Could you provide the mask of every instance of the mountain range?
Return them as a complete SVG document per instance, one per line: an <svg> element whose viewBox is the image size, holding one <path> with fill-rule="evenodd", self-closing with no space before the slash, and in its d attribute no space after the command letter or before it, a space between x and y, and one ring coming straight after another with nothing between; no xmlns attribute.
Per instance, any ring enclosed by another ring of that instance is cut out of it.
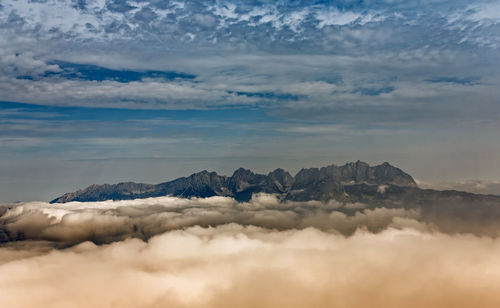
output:
<svg viewBox="0 0 500 308"><path fill-rule="evenodd" d="M241 201L249 201L254 193L267 193L276 195L283 202L296 201L300 202L316 200L326 202L333 200L339 204L337 210L353 217L360 210L375 210L379 208L400 211L410 211L428 223L446 232L474 232L478 234L495 234L500 218L500 196L476 194L453 190L420 189L413 178L402 170L387 163L371 167L366 163L359 161L339 166L331 165L326 167L302 169L294 176L282 169L277 169L266 175L256 174L249 170L241 168L236 170L231 177L221 176L214 172L203 171L167 182L154 185L129 182L112 185L92 185L86 188L54 199L51 203L61 203L73 201L89 201L122 200L164 196L168 195L187 198L196 197L226 196Z"/></svg>
<svg viewBox="0 0 500 308"><path fill-rule="evenodd" d="M51 201L51 203L61 203L73 201L90 201L121 200L154 197L170 195L181 197L200 197L223 196L232 197L239 201L248 201L254 193L264 193L277 194L284 200L304 201L315 200L326 201L332 199L346 201L350 199L346 192L351 191L354 186L364 185L368 187L390 186L409 187L417 187L414 179L402 170L387 163L372 167L361 161L340 166L332 165L321 168L302 169L294 177L288 172L282 169L277 169L266 175L254 173L247 169L239 168L229 177L205 170L191 175L155 185L130 182L116 184L92 185L84 189L71 193L67 193Z"/></svg>
<svg viewBox="0 0 500 308"><path fill-rule="evenodd" d="M51 203L63 203L73 201L85 202L89 201L122 200L155 197L168 195L187 198L196 197L226 196L234 198L239 201L249 201L254 193L266 193L278 195L281 200L302 201L318 200L323 201L335 200L346 203L360 202L370 204L380 204L405 202L420 203L427 201L448 200L462 201L467 200L485 200L495 202L500 200L499 196L481 195L456 191L441 191L419 188L412 176L386 162L375 166L371 166L364 162L358 161L346 164L342 166L330 165L326 167L302 169L294 176L282 169L277 169L265 175L254 173L248 169L238 168L231 177L219 175L215 172L202 171L191 175L155 185L129 182L115 184L93 185L81 190L63 195L51 201Z"/></svg>

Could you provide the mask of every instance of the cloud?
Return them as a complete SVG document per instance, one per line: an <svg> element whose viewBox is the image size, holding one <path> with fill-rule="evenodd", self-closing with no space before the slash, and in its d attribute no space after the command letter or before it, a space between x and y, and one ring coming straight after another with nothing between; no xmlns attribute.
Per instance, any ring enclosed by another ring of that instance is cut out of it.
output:
<svg viewBox="0 0 500 308"><path fill-rule="evenodd" d="M495 24L500 22L500 4L496 2L492 1L487 2L468 6L466 12L469 13L467 17L469 20L480 23L487 23L491 24L491 23Z"/></svg>
<svg viewBox="0 0 500 308"><path fill-rule="evenodd" d="M380 231L390 226L404 227L403 221L420 217L418 209L401 209L369 208L360 204L352 205L343 205L333 201L327 204L319 202L291 202L281 203L275 195L256 194L249 203L238 203L233 198L221 197L184 199L173 197L165 197L119 201L92 202L84 203L74 202L58 205L39 202L25 203L14 205L1 216L0 241L29 240L48 241L63 245L74 244L86 241L92 241L96 243L107 243L132 237L147 239L164 232L194 226L216 226L231 223L283 230L288 229L314 227L337 233L351 234L361 227L373 231ZM395 217L403 219L394 221ZM426 227L424 222L422 228Z"/></svg>
<svg viewBox="0 0 500 308"><path fill-rule="evenodd" d="M455 307L498 307L497 285L500 275L497 256L500 252L500 240L464 235L451 236L438 233L427 233L409 229L396 230L391 228L376 234L361 230L349 237L312 228L279 231L257 227L228 224L215 227L193 227L165 232L148 240L129 239L100 247L88 242L69 248L59 250L34 247L0 247L0 305L7 307L207 307L274 307L281 304L290 307L327 307L338 306L361 307L441 307L451 305Z"/></svg>
<svg viewBox="0 0 500 308"><path fill-rule="evenodd" d="M333 10L321 10L316 13L316 17L318 21L317 27L320 29L327 26L343 26L352 24L356 24L363 25L370 22L379 22L383 21L387 17L373 12L367 12L359 13L351 11L346 11L342 12L337 10Z"/></svg>
<svg viewBox="0 0 500 308"><path fill-rule="evenodd" d="M279 305L294 307L327 307L338 306L361 307L442 307L448 305L455 307L497 307L500 303L496 295L500 272L498 261L500 237L457 233L458 228L439 231L441 226L432 224L424 208L372 208L360 203L352 204L309 202L280 202L276 195L256 194L248 203L238 203L231 198L221 197L185 199L166 197L119 201L55 204L39 202L0 205L0 297L0 306L5 307L272 307ZM449 221L453 222L453 215L448 214Z"/></svg>
<svg viewBox="0 0 500 308"><path fill-rule="evenodd" d="M465 191L473 193L482 194L487 194L500 195L500 180L465 180L467 181L455 182L427 183L421 182L417 183L420 187L427 188L443 190L452 190Z"/></svg>
<svg viewBox="0 0 500 308"><path fill-rule="evenodd" d="M438 77L427 80L428 81L434 83L450 83L464 85L473 85L477 83L477 78L466 78L448 77Z"/></svg>
<svg viewBox="0 0 500 308"><path fill-rule="evenodd" d="M128 68L124 67L128 59L110 59L109 67L72 64L85 70L72 72L71 67L59 72L43 71L41 67L36 73L27 71L23 73L6 72L0 79L4 81L0 86L4 100L27 102L47 105L155 109L198 109L254 106L284 118L318 119L325 116L334 117L336 122L384 124L389 116L399 119L400 123L412 123L417 125L422 122L444 122L440 112L454 113L453 118L471 115L461 110L471 109L469 100L480 96L485 108L497 113L494 103L497 77L481 79L481 84L471 81L468 87L462 85L470 79L436 79L435 74L453 70L445 67L450 57L460 63L462 56L443 54L432 60L427 51L404 54L394 53L379 54L375 53L369 57L329 55L235 55L168 59L170 65L161 64L161 59L150 61L128 62ZM466 60L457 70L472 70ZM159 73L150 78L147 72L156 66ZM401 70L405 71L403 76L395 77L390 75L398 74ZM490 113L479 113L476 117L487 117ZM440 101L436 104L429 104L428 101ZM130 69L143 66L149 67L142 69ZM23 76L35 76L30 78L18 79ZM428 67L426 72L422 73L422 67ZM372 117L373 112L377 112L378 116Z"/></svg>
<svg viewBox="0 0 500 308"><path fill-rule="evenodd" d="M447 3L441 1L337 2L333 5L320 2L249 2L213 1L209 2L119 1L91 1L81 2L59 1L30 2L8 0L0 11L0 91L4 100L48 105L152 109L197 109L257 106L285 118L315 120L324 116L342 114L342 109L354 118L350 123L365 123L370 117L358 116L357 110L378 109L380 116L392 114L404 123L428 121L441 110L459 111L470 108L469 100L486 102L485 109L497 112L495 101L499 77L490 64L496 60L495 25L478 25L470 19L472 12L482 12L491 5L483 1L469 7L465 1ZM150 70L163 72L164 80L157 78L144 78ZM477 49L477 41L492 42L483 44L477 58L471 51ZM412 108L426 109L425 114L416 113ZM175 74L197 78L175 78ZM461 76L465 70L474 78ZM55 65L70 62L72 66ZM345 120L340 115L334 122ZM252 96L235 93L257 94Z"/></svg>
<svg viewBox="0 0 500 308"><path fill-rule="evenodd" d="M361 228L372 232L380 232L388 228L400 228L411 227L420 230L438 230L452 234L457 233L474 233L480 235L498 236L497 222L500 217L500 210L497 204L489 204L487 200L475 205L459 200L440 200L438 204L430 201L416 205L410 203L395 207L370 206L362 203L350 204L342 204L332 200L327 204L318 201L300 202L281 202L275 195L255 194L248 203L239 203L230 197L217 197L184 199L170 196L154 198L132 200L55 204L40 202L21 203L4 206L4 212L0 219L0 241L5 242L34 240L51 242L58 246L74 245L86 241L91 241L98 244L109 243L130 238L148 239L164 232L196 226L218 226L232 223L278 230L301 229L312 227L328 232L351 235Z"/></svg>

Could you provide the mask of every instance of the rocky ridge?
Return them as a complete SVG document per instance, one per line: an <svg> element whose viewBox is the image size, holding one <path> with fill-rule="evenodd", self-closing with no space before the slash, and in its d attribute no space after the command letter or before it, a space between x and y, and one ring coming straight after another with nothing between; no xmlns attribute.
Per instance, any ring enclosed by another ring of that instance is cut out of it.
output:
<svg viewBox="0 0 500 308"><path fill-rule="evenodd" d="M73 201L89 201L122 200L163 196L169 195L181 197L200 197L223 196L232 197L239 201L248 201L254 193L267 193L279 195L283 200L305 201L314 200L327 201L333 199L346 202L355 201L360 198L354 192L358 186L374 187L377 191L380 186L387 187L397 187L416 188L417 186L413 178L402 170L387 163L375 166L369 166L366 162L357 161L340 166L330 165L326 167L302 169L294 176L282 169L277 169L266 175L254 173L250 170L242 168L235 170L232 176L222 176L214 172L202 171L191 175L155 185L130 182L115 184L92 185L84 189L65 194L51 201L51 203L61 203Z"/></svg>

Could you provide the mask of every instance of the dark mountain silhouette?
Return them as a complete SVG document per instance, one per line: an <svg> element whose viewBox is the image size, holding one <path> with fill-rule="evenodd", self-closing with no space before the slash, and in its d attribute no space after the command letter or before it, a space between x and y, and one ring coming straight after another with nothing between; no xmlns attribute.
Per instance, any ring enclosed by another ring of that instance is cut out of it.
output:
<svg viewBox="0 0 500 308"><path fill-rule="evenodd" d="M232 176L221 176L214 172L203 171L167 182L154 185L129 182L112 185L92 185L82 190L66 194L51 201L53 203L61 203L73 201L89 201L122 200L163 196L194 197L228 196L240 201L249 201L254 193L268 193L277 195L282 201L306 201L317 200L326 202L332 200L344 203L360 203L369 208L383 207L392 208L418 209L422 215L441 225L445 225L448 218L483 221L500 216L500 196L475 194L453 190L443 191L427 189L420 189L410 175L387 163L371 167L366 163L358 161L341 166L331 165L326 167L302 169L294 177L282 169L277 169L266 175L256 174L249 170L240 168L235 171ZM342 211L350 212L347 208Z"/></svg>
<svg viewBox="0 0 500 308"><path fill-rule="evenodd" d="M221 176L214 172L203 171L167 182L155 185L130 182L116 184L92 185L82 190L66 194L51 201L53 203L60 203L74 201L90 201L121 200L162 196L169 195L183 197L229 196L241 201L246 201L250 199L253 193L265 193L278 194L285 200L294 200L298 201L319 200L326 201L332 199L346 200L346 187L356 184L364 184L370 186L386 185L408 187L417 187L412 177L401 170L387 163L372 167L366 163L358 161L340 166L332 165L318 169L318 168L301 169L294 178L284 169L277 169L266 175L256 174L247 169L239 168L230 177Z"/></svg>

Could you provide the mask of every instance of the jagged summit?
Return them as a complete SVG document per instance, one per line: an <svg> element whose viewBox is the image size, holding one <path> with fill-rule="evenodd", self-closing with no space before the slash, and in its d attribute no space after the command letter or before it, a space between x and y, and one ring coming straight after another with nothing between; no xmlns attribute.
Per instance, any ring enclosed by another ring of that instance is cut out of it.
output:
<svg viewBox="0 0 500 308"><path fill-rule="evenodd" d="M234 171L233 175L229 177L205 170L191 175L155 185L129 182L115 184L93 185L81 190L66 194L51 201L53 203L62 203L72 201L92 201L115 200L155 197L169 195L185 197L231 196L241 201L250 199L253 193L263 192L277 194L286 200L327 200L332 199L345 200L346 190L349 186L364 185L377 187L380 185L406 187L416 187L416 183L411 176L400 169L387 163L375 166L370 166L366 163L358 160L341 166L331 165L325 167L302 169L294 176L280 168L274 170L265 175L255 173L248 169L240 168Z"/></svg>

